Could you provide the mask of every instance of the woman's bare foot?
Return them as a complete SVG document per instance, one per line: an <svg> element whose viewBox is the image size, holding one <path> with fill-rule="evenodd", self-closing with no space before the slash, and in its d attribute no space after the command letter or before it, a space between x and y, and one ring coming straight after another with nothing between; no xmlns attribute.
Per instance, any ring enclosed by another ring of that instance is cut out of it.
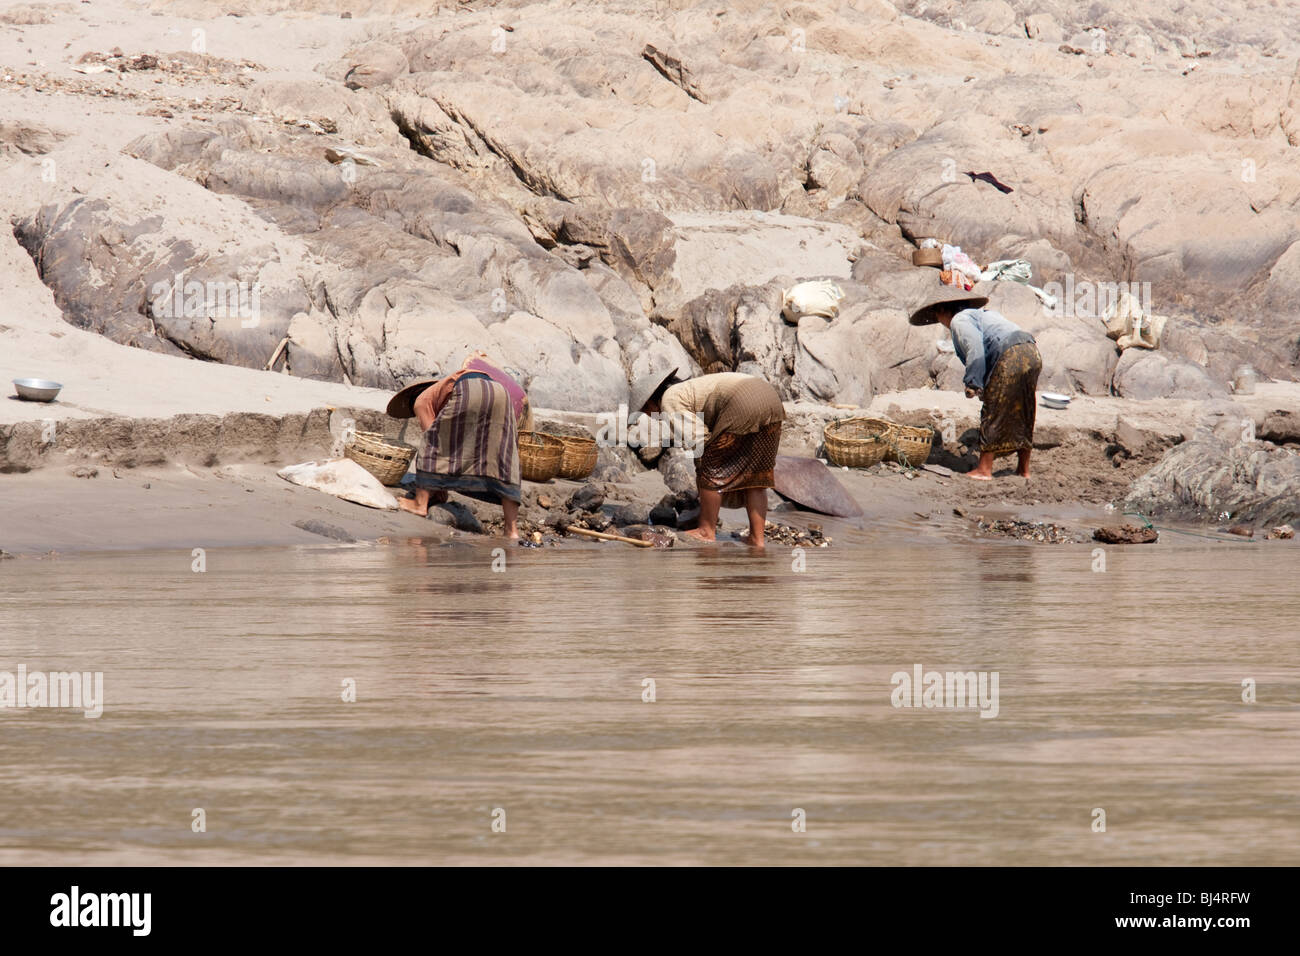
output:
<svg viewBox="0 0 1300 956"><path fill-rule="evenodd" d="M399 498L398 503L400 509L421 517L427 517L427 505L422 507L412 498Z"/></svg>
<svg viewBox="0 0 1300 956"><path fill-rule="evenodd" d="M744 532L737 537L743 543L752 547L760 548L765 548L765 540L761 539L755 542L750 532Z"/></svg>
<svg viewBox="0 0 1300 956"><path fill-rule="evenodd" d="M716 539L714 534L707 534L698 528L689 530L684 532L684 536L705 542L714 542Z"/></svg>
<svg viewBox="0 0 1300 956"><path fill-rule="evenodd" d="M995 457L992 452L981 452L979 460L975 468L967 473L967 477L973 480L982 481L988 481L992 480L993 474L992 475Z"/></svg>
<svg viewBox="0 0 1300 956"><path fill-rule="evenodd" d="M1015 473L1016 475L1025 479L1029 479L1030 475L1027 469L1025 470L1017 470Z"/></svg>

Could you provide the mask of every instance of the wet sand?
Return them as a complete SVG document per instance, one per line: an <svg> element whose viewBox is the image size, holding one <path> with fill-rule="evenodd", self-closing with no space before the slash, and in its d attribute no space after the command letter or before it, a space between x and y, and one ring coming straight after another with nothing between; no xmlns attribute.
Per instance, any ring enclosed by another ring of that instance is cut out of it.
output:
<svg viewBox="0 0 1300 956"><path fill-rule="evenodd" d="M465 535L435 522L400 513L371 509L286 482L276 475L277 466L244 464L204 468L185 466L118 468L101 464L6 475L0 482L0 513L7 515L0 536L0 549L12 554L203 547L250 547L317 544L331 540L296 526L302 522L322 522L358 541L421 535L442 540ZM1073 486L1045 467L1041 478L1026 481L1004 473L992 484L929 472L832 470L865 510L861 518L839 520L795 509L772 495L771 519L800 528L816 522L833 534L838 530L889 529L906 533L966 534L970 523L953 515L953 509L1030 519L1060 521L1087 531L1114 518L1100 502L1072 499ZM620 488L621 500L657 501L667 490L653 471ZM547 485L524 485L562 501L582 483L555 480ZM741 529L746 525L743 510L723 511L724 529ZM95 468L94 478L73 477L76 467Z"/></svg>

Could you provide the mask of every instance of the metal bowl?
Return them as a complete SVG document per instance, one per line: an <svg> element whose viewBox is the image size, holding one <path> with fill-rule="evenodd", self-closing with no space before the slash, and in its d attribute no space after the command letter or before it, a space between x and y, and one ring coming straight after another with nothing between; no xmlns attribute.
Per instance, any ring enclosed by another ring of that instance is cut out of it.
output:
<svg viewBox="0 0 1300 956"><path fill-rule="evenodd" d="M1065 409L1069 404L1071 400L1071 396L1058 393L1045 392L1041 394L1042 404L1047 407L1057 409Z"/></svg>
<svg viewBox="0 0 1300 956"><path fill-rule="evenodd" d="M63 386L59 383L40 379L28 378L12 380L18 395L22 399L34 401L49 402L54 400Z"/></svg>

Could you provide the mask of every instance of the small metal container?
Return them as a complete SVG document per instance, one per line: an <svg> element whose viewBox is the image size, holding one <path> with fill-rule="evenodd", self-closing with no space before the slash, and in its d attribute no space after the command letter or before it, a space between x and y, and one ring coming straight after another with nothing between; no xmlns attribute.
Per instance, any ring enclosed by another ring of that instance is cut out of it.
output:
<svg viewBox="0 0 1300 956"><path fill-rule="evenodd" d="M29 378L13 380L17 395L24 400L50 402L55 399L62 387L61 383L38 379Z"/></svg>
<svg viewBox="0 0 1300 956"><path fill-rule="evenodd" d="M1257 373L1249 364L1244 364L1237 367L1234 372L1232 384L1234 393L1242 395L1254 394L1257 381Z"/></svg>

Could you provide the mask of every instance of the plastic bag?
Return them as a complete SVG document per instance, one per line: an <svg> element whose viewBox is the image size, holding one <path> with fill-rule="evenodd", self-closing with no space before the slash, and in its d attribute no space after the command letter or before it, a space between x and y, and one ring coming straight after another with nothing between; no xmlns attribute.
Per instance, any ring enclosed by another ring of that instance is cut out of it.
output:
<svg viewBox="0 0 1300 956"><path fill-rule="evenodd" d="M942 249L944 270L959 271L970 277L972 281L979 281L982 271L979 267L968 255L963 252L959 246L944 245Z"/></svg>
<svg viewBox="0 0 1300 956"><path fill-rule="evenodd" d="M967 291L972 290L975 284L973 279L966 274L956 269L946 269L940 272L940 283Z"/></svg>

